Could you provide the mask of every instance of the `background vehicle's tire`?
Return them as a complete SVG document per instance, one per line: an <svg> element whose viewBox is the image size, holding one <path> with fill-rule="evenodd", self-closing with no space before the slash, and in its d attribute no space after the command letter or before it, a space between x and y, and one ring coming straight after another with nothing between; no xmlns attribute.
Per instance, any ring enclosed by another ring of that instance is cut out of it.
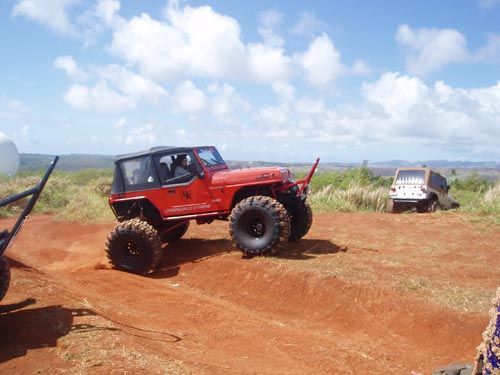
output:
<svg viewBox="0 0 500 375"><path fill-rule="evenodd" d="M3 299L9 287L10 281L10 268L8 263L4 256L0 257L0 301Z"/></svg>
<svg viewBox="0 0 500 375"><path fill-rule="evenodd" d="M117 224L107 239L106 246L107 257L114 268L125 271L138 274L144 274L153 269L161 258L162 254L161 242L157 232L153 227L146 222L137 218L135 218Z"/></svg>
<svg viewBox="0 0 500 375"><path fill-rule="evenodd" d="M428 213L432 213L440 209L441 208L437 198L432 198L427 204L427 211Z"/></svg>
<svg viewBox="0 0 500 375"><path fill-rule="evenodd" d="M313 219L312 209L307 201L304 201L291 215L291 230L290 232L289 241L296 241L300 239L307 234L312 225Z"/></svg>
<svg viewBox="0 0 500 375"><path fill-rule="evenodd" d="M275 199L265 196L254 196L245 199L238 203L233 209L229 219L230 234L233 242L245 255L260 255L270 251L273 249L278 250L284 246L288 241L290 234L290 219L288 213L283 205Z"/></svg>
<svg viewBox="0 0 500 375"><path fill-rule="evenodd" d="M390 199L387 204L386 212L389 213L394 213L394 201L391 199Z"/></svg>
<svg viewBox="0 0 500 375"><path fill-rule="evenodd" d="M387 208L386 209L387 213L390 213L397 214L402 212L402 208L400 204L396 202L395 202L391 199L390 199L387 204Z"/></svg>
<svg viewBox="0 0 500 375"><path fill-rule="evenodd" d="M174 242L175 241L179 240L187 231L189 227L190 222L186 220L186 222L180 225L174 229L170 231L160 235L160 239L162 243ZM173 222L167 222L162 224L158 230L160 232L169 228L179 223Z"/></svg>

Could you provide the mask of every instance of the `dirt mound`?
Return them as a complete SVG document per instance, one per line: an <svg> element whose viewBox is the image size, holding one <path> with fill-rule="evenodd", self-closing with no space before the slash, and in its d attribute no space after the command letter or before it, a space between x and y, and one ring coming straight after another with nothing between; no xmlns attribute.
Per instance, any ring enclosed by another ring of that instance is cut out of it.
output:
<svg viewBox="0 0 500 375"><path fill-rule="evenodd" d="M0 307L0 373L55 372L173 374L390 374L431 373L433 369L449 362L472 362L488 319L488 306L500 277L500 270L486 267L492 259L498 259L499 251L494 245L500 238L497 228L481 223L473 223L460 213L440 215L405 215L351 214L317 215L310 233L278 256L244 259L230 243L225 222L201 226L192 225L185 238L164 248L165 255L156 272L145 277L111 270L104 254L104 242L113 225L78 225L54 222L47 215L30 218L7 254L12 266L12 284ZM11 221L2 221L5 228Z"/></svg>

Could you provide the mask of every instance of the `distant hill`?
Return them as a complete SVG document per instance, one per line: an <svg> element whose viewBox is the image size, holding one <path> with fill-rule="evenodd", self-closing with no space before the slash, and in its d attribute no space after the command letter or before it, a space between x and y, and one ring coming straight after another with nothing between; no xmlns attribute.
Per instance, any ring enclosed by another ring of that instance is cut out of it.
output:
<svg viewBox="0 0 500 375"><path fill-rule="evenodd" d="M465 177L476 171L480 176L484 176L493 181L500 181L500 162L490 161L479 162L463 161L430 160L413 162L401 160L391 160L388 161L369 163L368 166L376 175L387 176L392 176L397 168L404 167L422 166L424 165L438 170L446 176L450 175L453 169L460 178ZM83 169L113 169L115 156L109 155L79 154L71 154L67 155L61 155L56 169L67 171L77 171ZM307 172L312 165L312 161L309 163L283 163L260 161L227 161L228 165L233 169L240 168L246 168L264 166L276 166L289 167L293 173ZM54 157L53 155L37 154L27 154L21 153L19 172L26 171L45 170ZM361 167L362 163L331 163L320 162L318 172L328 172L332 171L341 172L356 167Z"/></svg>
<svg viewBox="0 0 500 375"><path fill-rule="evenodd" d="M412 162L401 160L394 160L390 161L386 161L380 162L370 163L370 166L380 166L403 167L419 167L425 165L431 168L485 168L500 169L500 162L492 161L482 161L478 162L466 161L457 161L437 160L433 160Z"/></svg>
<svg viewBox="0 0 500 375"><path fill-rule="evenodd" d="M72 154L68 155L61 155L57 165L57 169L67 171L75 171L88 168L93 169L110 169L114 168L114 156L83 154ZM20 153L20 161L19 172L39 170L45 170L55 156L54 155L34 154L26 154Z"/></svg>

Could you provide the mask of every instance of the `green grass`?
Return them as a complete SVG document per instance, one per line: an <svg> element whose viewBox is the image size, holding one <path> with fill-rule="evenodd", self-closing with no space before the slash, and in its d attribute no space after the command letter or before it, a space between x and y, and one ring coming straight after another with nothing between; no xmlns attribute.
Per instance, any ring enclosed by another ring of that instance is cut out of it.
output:
<svg viewBox="0 0 500 375"><path fill-rule="evenodd" d="M33 210L33 214L51 214L55 216L56 220L87 223L108 221L115 219L108 205L108 199L112 182L112 173L99 170L92 171L88 170L84 170L77 172L54 172L49 179ZM0 184L0 199L4 199L27 190L37 185L40 181L43 172L30 174L24 173L10 179L1 179ZM0 208L0 217L8 217L17 216L22 211L30 197L28 197Z"/></svg>
<svg viewBox="0 0 500 375"><path fill-rule="evenodd" d="M35 207L34 213L45 213L54 215L57 220L88 223L108 221L114 219L107 201L111 187L113 171L101 169L84 169L77 172L69 172L55 171L50 178ZM391 181L386 177L374 176L365 165L342 172L328 172L316 174L310 184L311 193L309 201L316 212L385 212L389 197L388 192ZM494 185L474 175L468 177L463 181L456 179L453 182L452 196L461 204L461 210L475 213L480 220L486 220L493 224L500 224L500 182ZM0 199L4 199L38 185L44 171L22 173L11 179L4 176L0 179ZM0 209L0 217L8 217L17 216L26 204L27 199L10 204ZM303 176L299 175L295 177L300 180Z"/></svg>

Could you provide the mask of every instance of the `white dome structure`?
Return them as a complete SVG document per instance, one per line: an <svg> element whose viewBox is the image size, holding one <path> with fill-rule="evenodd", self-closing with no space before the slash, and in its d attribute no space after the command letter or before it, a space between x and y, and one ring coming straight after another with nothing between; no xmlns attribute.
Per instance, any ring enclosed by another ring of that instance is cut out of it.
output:
<svg viewBox="0 0 500 375"><path fill-rule="evenodd" d="M16 145L4 134L0 132L0 174L8 175L9 176L13 176L17 173L19 166L20 160L18 151Z"/></svg>

